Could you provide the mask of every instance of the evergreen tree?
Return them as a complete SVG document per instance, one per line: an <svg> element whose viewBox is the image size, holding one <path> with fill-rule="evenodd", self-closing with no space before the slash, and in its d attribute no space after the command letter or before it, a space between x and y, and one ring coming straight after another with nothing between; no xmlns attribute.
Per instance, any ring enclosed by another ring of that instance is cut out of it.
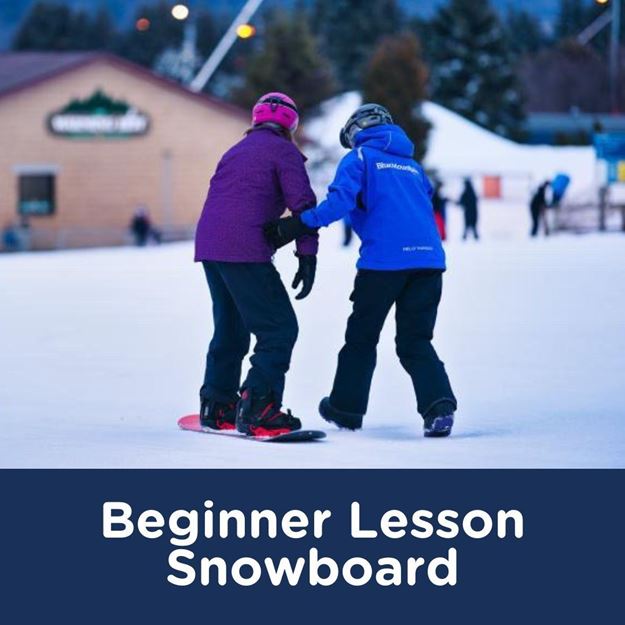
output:
<svg viewBox="0 0 625 625"><path fill-rule="evenodd" d="M109 49L113 47L117 36L117 33L113 24L109 13L104 7L100 7L92 20L92 35L88 44L93 49Z"/></svg>
<svg viewBox="0 0 625 625"><path fill-rule="evenodd" d="M430 123L421 116L420 106L427 95L428 70L422 59L420 43L413 34L404 34L398 36L385 38L378 45L367 66L363 84L363 98L365 102L376 102L388 108L397 124L401 126L415 144L417 160L421 160L425 154Z"/></svg>
<svg viewBox="0 0 625 625"><path fill-rule="evenodd" d="M114 37L114 30L108 13L103 8L93 17L85 11L74 11L69 7L60 3L37 2L23 21L15 35L12 47L16 50L35 50L60 51L83 50L99 50L109 48Z"/></svg>
<svg viewBox="0 0 625 625"><path fill-rule="evenodd" d="M403 15L396 0L377 0L373 2L362 0L317 0L312 15L313 29L320 39L322 52L332 61L342 88L347 89L357 88L361 81L363 69L375 46L382 37L399 32L404 22Z"/></svg>
<svg viewBox="0 0 625 625"><path fill-rule="evenodd" d="M524 9L510 8L506 17L505 26L510 44L510 48L513 53L518 56L522 56L529 53L534 53L548 45L550 42L538 18Z"/></svg>
<svg viewBox="0 0 625 625"><path fill-rule="evenodd" d="M301 113L305 112L329 97L334 91L334 83L329 63L319 53L315 40L308 26L306 14L300 11L292 13L278 12L272 13L267 17L259 49L251 56L247 64L244 86L235 94L235 98L241 105L252 106L261 94L272 91L285 92L295 100Z"/></svg>
<svg viewBox="0 0 625 625"><path fill-rule="evenodd" d="M411 17L408 23L409 30L415 34L421 46L424 58L428 64L434 53L434 40L431 34L431 26L430 19L420 15L416 15Z"/></svg>
<svg viewBox="0 0 625 625"><path fill-rule="evenodd" d="M586 0L561 0L560 7L555 29L556 39L574 38L579 34L601 13L606 10L605 5L600 5L594 2L589 2Z"/></svg>
<svg viewBox="0 0 625 625"><path fill-rule="evenodd" d="M138 8L131 27L119 40L116 46L116 52L122 56L136 63L152 68L157 58L168 48L179 48L182 44L184 29L184 24L171 16L171 5L167 2L162 0L157 4L146 4ZM134 26L134 22L140 18L145 18L149 20L150 25L147 30L139 31Z"/></svg>
<svg viewBox="0 0 625 625"><path fill-rule="evenodd" d="M198 12L196 19L197 31L197 48L199 53L203 58L207 58L214 49L223 33L227 28L229 24L222 24L220 20L216 19L214 15L208 11L204 10Z"/></svg>
<svg viewBox="0 0 625 625"><path fill-rule="evenodd" d="M444 106L503 136L519 138L524 115L510 45L498 16L492 9L488 0L450 0L448 4L440 8L432 21L431 32L433 39L431 66L433 99Z"/></svg>
<svg viewBox="0 0 625 625"><path fill-rule="evenodd" d="M604 58L591 47L582 45L569 38L552 48L543 50L537 54L526 57L520 65L520 75L523 82L527 107L528 111L560 113L568 113L574 108L586 113L595 113L607 111L610 105L608 68Z"/></svg>
<svg viewBox="0 0 625 625"><path fill-rule="evenodd" d="M58 4L50 4L43 2L37 2L24 20L15 34L12 47L16 50L68 50L73 48L72 25L72 13L69 7Z"/></svg>
<svg viewBox="0 0 625 625"><path fill-rule="evenodd" d="M555 28L555 33L556 41L562 42L567 39L574 39L602 13L611 10L610 5L602 4L580 0L561 0L558 17ZM610 29L606 28L592 39L589 45L602 53L606 53L610 40ZM621 35L625 28L622 23Z"/></svg>

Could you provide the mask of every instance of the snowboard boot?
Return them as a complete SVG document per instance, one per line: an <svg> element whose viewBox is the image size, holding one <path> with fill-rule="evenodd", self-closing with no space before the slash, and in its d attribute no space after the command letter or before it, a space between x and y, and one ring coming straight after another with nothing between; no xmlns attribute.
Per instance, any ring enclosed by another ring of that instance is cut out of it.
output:
<svg viewBox="0 0 625 625"><path fill-rule="evenodd" d="M329 397L325 397L320 403L319 408L319 412L324 420L337 426L341 429L345 429L353 431L360 429L362 427L363 415L339 410L331 405Z"/></svg>
<svg viewBox="0 0 625 625"><path fill-rule="evenodd" d="M206 427L215 430L235 430L236 412L236 402L226 403L218 402L211 399L201 399L200 420L202 427Z"/></svg>
<svg viewBox="0 0 625 625"><path fill-rule="evenodd" d="M239 432L256 437L271 437L289 433L301 429L301 421L292 415L290 410L285 413L280 410L273 397L272 393L261 395L245 388L241 394L241 398L237 405L236 418L236 428Z"/></svg>
<svg viewBox="0 0 625 625"><path fill-rule="evenodd" d="M450 435L454 424L454 418L455 406L452 402L446 401L441 401L433 406L424 417L424 436L429 438L446 437Z"/></svg>

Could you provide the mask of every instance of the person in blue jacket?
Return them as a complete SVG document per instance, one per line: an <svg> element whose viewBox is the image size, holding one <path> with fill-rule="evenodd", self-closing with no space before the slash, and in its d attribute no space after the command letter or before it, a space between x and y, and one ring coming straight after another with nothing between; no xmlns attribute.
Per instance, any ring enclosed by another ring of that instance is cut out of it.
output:
<svg viewBox="0 0 625 625"><path fill-rule="evenodd" d="M427 437L448 436L451 432L457 403L444 366L431 343L442 289L442 274L446 268L445 255L435 221L431 199L433 188L421 166L413 158L414 146L402 129L393 123L390 113L379 104L367 104L354 111L341 132L341 144L351 151L342 159L325 201L310 210L266 224L265 233L271 244L277 249L305 234L309 234L349 215L355 232L361 241L358 270L352 295L353 311L348 321L344 345L339 354L337 369L331 394L322 400L319 409L322 416L340 427L355 430L360 428L367 408L372 377L376 364L376 348L383 325L392 307L396 307L396 351L402 365L411 377L417 398L418 410L424 420L424 432Z"/></svg>

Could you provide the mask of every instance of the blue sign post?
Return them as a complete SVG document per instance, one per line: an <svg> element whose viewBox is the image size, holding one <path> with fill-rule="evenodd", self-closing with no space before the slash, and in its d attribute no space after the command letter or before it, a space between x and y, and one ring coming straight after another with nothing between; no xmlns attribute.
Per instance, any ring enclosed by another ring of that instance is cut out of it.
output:
<svg viewBox="0 0 625 625"><path fill-rule="evenodd" d="M616 182L625 182L625 133L602 133L594 135L594 145L598 159L606 161L608 166L608 178L607 183L612 184Z"/></svg>

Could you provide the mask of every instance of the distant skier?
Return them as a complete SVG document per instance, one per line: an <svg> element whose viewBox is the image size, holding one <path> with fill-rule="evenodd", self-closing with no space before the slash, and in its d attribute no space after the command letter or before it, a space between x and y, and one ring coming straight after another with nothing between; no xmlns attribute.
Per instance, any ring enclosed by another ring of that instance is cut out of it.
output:
<svg viewBox="0 0 625 625"><path fill-rule="evenodd" d="M300 119L294 101L282 93L270 93L261 97L253 108L252 127L243 139L224 154L214 174L197 228L195 261L202 261L213 304L214 334L208 350L204 382L200 391L202 425L214 429L234 429L255 436L278 435L302 428L300 420L281 409L285 378L298 332L297 320L287 292L272 261L274 251L263 236L263 224L282 215L288 207L295 215L317 203L305 169L305 159L291 139ZM297 239L298 270L292 287L303 287L295 299L302 299L310 293L315 278L317 237L315 232L303 232ZM239 394L242 362L250 347L250 333L256 336L256 344L250 370Z"/></svg>
<svg viewBox="0 0 625 625"><path fill-rule="evenodd" d="M434 213L435 222L442 241L445 241L447 237L446 230L446 209L448 200L442 193L442 183L438 180L434 186L434 191L432 197L432 202Z"/></svg>
<svg viewBox="0 0 625 625"><path fill-rule="evenodd" d="M140 247L142 247L146 245L152 229L152 225L147 208L143 206L139 206L136 210L131 221L130 230L135 240L135 244Z"/></svg>
<svg viewBox="0 0 625 625"><path fill-rule="evenodd" d="M538 188L533 195L530 202L530 213L532 222L531 235L532 237L536 237L538 233L541 221L542 222L545 236L549 236L549 227L546 212L548 204L547 196L547 192L550 186L550 182L545 180Z"/></svg>
<svg viewBox="0 0 625 625"><path fill-rule="evenodd" d="M357 109L341 131L341 144L350 151L341 162L326 199L317 208L268 224L266 228L268 239L278 248L303 235L350 215L354 230L362 242L355 285L351 296L353 311L348 321L345 344L339 355L332 393L322 400L319 409L324 418L340 427L355 430L360 428L367 408L372 378L376 363L376 348L383 325L391 307L396 306L396 349L401 363L411 377L417 397L418 410L424 419L424 434L429 437L450 435L457 403L444 368L431 343L442 286L442 274L445 269L445 257L435 223L431 201L432 187L421 166L413 160L414 146L386 109L378 104L367 104Z"/></svg>
<svg viewBox="0 0 625 625"><path fill-rule="evenodd" d="M8 252L17 252L22 250L22 244L19 229L14 223L11 222L6 224L2 232L2 239L4 250Z"/></svg>
<svg viewBox="0 0 625 625"><path fill-rule="evenodd" d="M464 227L463 240L466 240L471 231L476 241L479 239L477 227L478 221L478 198L470 178L466 177L464 181L464 189L458 203L463 209L464 213Z"/></svg>
<svg viewBox="0 0 625 625"><path fill-rule="evenodd" d="M342 219L343 225L343 236L342 247L350 247L353 237L353 229L351 221L348 214Z"/></svg>

